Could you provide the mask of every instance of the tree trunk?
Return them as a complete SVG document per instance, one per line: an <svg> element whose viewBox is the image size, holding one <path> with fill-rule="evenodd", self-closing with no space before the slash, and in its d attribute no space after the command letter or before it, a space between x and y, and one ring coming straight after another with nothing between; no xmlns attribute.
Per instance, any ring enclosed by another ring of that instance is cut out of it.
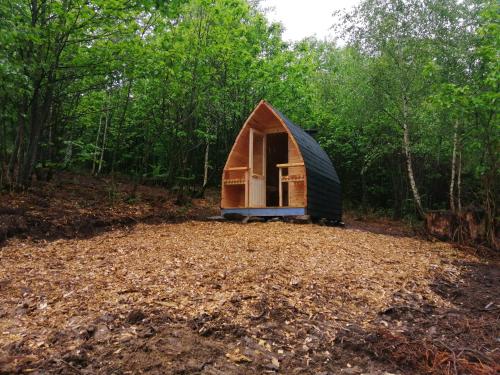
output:
<svg viewBox="0 0 500 375"><path fill-rule="evenodd" d="M101 152L100 159L98 167L97 174L100 174L102 167L104 155L106 144L107 133L109 120L109 101L108 104L106 108L105 123L104 131L103 135L103 139L101 148Z"/></svg>
<svg viewBox="0 0 500 375"><path fill-rule="evenodd" d="M18 155L23 135L23 129L24 125L22 125L21 120L19 120L18 131L17 129L15 140L14 147L11 154L7 168L7 180L10 185L15 185L15 179L14 175L17 159L18 161ZM18 116L21 117L21 115Z"/></svg>
<svg viewBox="0 0 500 375"><path fill-rule="evenodd" d="M48 137L47 148L47 155L45 160L47 161L48 160L50 164L52 161L52 153L53 133L53 121L49 121ZM50 117L52 118L52 113Z"/></svg>
<svg viewBox="0 0 500 375"><path fill-rule="evenodd" d="M484 177L485 181L485 200L486 222L486 239L488 244L490 248L496 249L497 242L496 239L496 216L497 212L496 205L496 197L494 193L494 187L495 181L492 179L490 174L488 174Z"/></svg>
<svg viewBox="0 0 500 375"><path fill-rule="evenodd" d="M458 120L456 120L455 123L454 127L453 142L452 163L451 170L451 175L449 191L450 209L452 212L456 212L455 201L454 196L455 180L456 172L455 174L456 168L457 149L458 129Z"/></svg>
<svg viewBox="0 0 500 375"><path fill-rule="evenodd" d="M43 105L40 107L39 103L41 95L39 81L35 85L31 107L30 128L28 146L22 165L20 163L20 170L18 184L24 188L29 186L38 151L38 146L42 125L42 113Z"/></svg>
<svg viewBox="0 0 500 375"><path fill-rule="evenodd" d="M69 133L69 140L67 141L67 145L65 154L63 162L64 167L66 167L70 164L72 157L72 149L73 145L72 141L73 137L73 130L72 127Z"/></svg>
<svg viewBox="0 0 500 375"><path fill-rule="evenodd" d="M5 120L3 123L2 121L2 138L1 136L2 144L2 148L0 158L0 190L3 186L3 183L7 173L7 168L8 166L6 165L7 159L7 130L6 132L7 125Z"/></svg>
<svg viewBox="0 0 500 375"><path fill-rule="evenodd" d="M367 214L367 194L366 177L366 173L367 169L365 164L362 168L360 173L361 179L362 196L361 198L362 210L363 214Z"/></svg>
<svg viewBox="0 0 500 375"><path fill-rule="evenodd" d="M47 72L41 68L41 63L36 56L37 62L40 66L35 72L31 79L34 89L31 104L30 127L28 146L22 163L18 162L20 166L19 175L17 185L23 188L29 187L31 181L31 177L37 161L41 132L44 124L50 122L50 114L53 97L53 87L55 79L55 70L58 65L62 49L59 49L54 56L54 62ZM38 10L38 2L34 0L31 1L32 7L31 11L32 21L32 27L36 27L37 23L41 29L45 28L48 22L47 13L47 4L45 1L40 4L41 8Z"/></svg>
<svg viewBox="0 0 500 375"><path fill-rule="evenodd" d="M210 143L207 139L206 148L205 146L204 165L204 172L203 185L203 189L205 189L208 183L209 163L209 153Z"/></svg>
<svg viewBox="0 0 500 375"><path fill-rule="evenodd" d="M96 137L95 148L93 156L92 171L92 175L95 175L95 171L96 167L97 159L99 152L99 141L101 129L102 121L102 111L99 115L99 123L97 135Z"/></svg>
<svg viewBox="0 0 500 375"><path fill-rule="evenodd" d="M127 90L127 94L125 104L119 121L118 128L117 141L113 149L113 152L111 164L111 173L114 174L117 154L121 151L121 146L123 141L122 132L124 126L129 105L130 101L130 97L132 84L132 79L130 79L128 85Z"/></svg>
<svg viewBox="0 0 500 375"><path fill-rule="evenodd" d="M401 156L399 153L394 157L393 164L392 172L393 198L393 214L392 216L394 220L400 220L403 215L402 207L403 209L403 203L404 175L404 171L401 170L402 166L401 161Z"/></svg>
<svg viewBox="0 0 500 375"><path fill-rule="evenodd" d="M462 210L461 193L461 184L462 164L462 152L460 149L458 156L458 165L457 184L457 196L458 210L459 214Z"/></svg>
<svg viewBox="0 0 500 375"><path fill-rule="evenodd" d="M402 124L403 126L403 145L406 162L407 171L411 189L412 191L413 197L418 214L422 219L425 218L425 213L422 205L421 200L415 180L414 176L411 155L408 120L407 115L407 105L406 98L403 98L403 116L404 116Z"/></svg>
<svg viewBox="0 0 500 375"><path fill-rule="evenodd" d="M15 144L9 162L7 174L8 174L9 185L16 185L18 184L16 168L18 172L22 161L23 148L24 140L26 107L27 108L26 100L24 100L22 105L20 106L18 116L18 129L16 133Z"/></svg>

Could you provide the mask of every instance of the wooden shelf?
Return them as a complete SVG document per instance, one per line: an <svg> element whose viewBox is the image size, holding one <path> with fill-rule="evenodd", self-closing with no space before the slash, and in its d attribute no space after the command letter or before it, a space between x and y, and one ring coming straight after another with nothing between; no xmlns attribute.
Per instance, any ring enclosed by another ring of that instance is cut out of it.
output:
<svg viewBox="0 0 500 375"><path fill-rule="evenodd" d="M244 179L227 179L223 181L224 185L244 185L246 184L246 180Z"/></svg>
<svg viewBox="0 0 500 375"><path fill-rule="evenodd" d="M300 175L292 175L288 176L282 176L281 178L281 182L299 182L304 181L304 176Z"/></svg>
<svg viewBox="0 0 500 375"><path fill-rule="evenodd" d="M284 164L277 164L276 166L281 169L282 168L286 168L295 167L304 166L304 163L286 163Z"/></svg>
<svg viewBox="0 0 500 375"><path fill-rule="evenodd" d="M225 168L224 171L245 171L249 169L249 167L228 167L230 168Z"/></svg>

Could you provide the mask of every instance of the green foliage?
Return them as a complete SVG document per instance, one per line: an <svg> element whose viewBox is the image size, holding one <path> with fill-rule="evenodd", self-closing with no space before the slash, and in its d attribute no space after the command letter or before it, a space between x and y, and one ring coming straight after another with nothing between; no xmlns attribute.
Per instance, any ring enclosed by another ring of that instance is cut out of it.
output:
<svg viewBox="0 0 500 375"><path fill-rule="evenodd" d="M392 211L396 217L414 214L402 140L406 124L415 180L426 208L447 208L453 151L459 152L464 204L482 204L497 196L499 135L498 117L499 45L498 3L494 1L412 0L366 0L341 18L335 28L348 44L340 47L333 41L320 41L310 38L290 45L281 39L282 25L269 23L254 1L236 0L138 0L132 1L112 0L1 1L0 8L0 156L3 181L25 186L35 165L67 166L99 173L122 173L169 186L202 186L206 167L210 183L218 184L221 170L235 137L249 113L260 99L267 99L299 125L319 130L318 139L332 158L343 183L344 197L354 206ZM492 209L495 216L496 197Z"/></svg>

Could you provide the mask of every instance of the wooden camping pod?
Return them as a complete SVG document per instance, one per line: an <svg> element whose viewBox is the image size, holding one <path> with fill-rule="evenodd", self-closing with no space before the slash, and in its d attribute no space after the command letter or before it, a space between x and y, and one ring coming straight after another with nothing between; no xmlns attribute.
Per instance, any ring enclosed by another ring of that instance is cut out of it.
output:
<svg viewBox="0 0 500 375"><path fill-rule="evenodd" d="M235 213L243 215L264 216L310 215L314 217L341 221L342 214L340 181L330 159L314 138L301 128L294 124L267 102L261 101L246 121L237 137L227 160L222 177L221 209L223 214Z"/></svg>

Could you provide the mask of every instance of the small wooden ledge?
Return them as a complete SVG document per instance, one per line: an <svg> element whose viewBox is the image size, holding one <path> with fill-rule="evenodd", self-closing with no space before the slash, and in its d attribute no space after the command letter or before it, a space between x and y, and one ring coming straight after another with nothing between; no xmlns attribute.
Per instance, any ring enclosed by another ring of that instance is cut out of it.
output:
<svg viewBox="0 0 500 375"><path fill-rule="evenodd" d="M249 167L228 167L230 168L225 168L224 171L244 171L249 169Z"/></svg>
<svg viewBox="0 0 500 375"><path fill-rule="evenodd" d="M244 185L246 184L246 180L244 179L227 179L223 181L224 185Z"/></svg>
<svg viewBox="0 0 500 375"><path fill-rule="evenodd" d="M304 176L300 175L291 175L287 176L282 176L281 181L284 182L299 182L304 181Z"/></svg>
<svg viewBox="0 0 500 375"><path fill-rule="evenodd" d="M286 163L284 164L277 164L276 166L281 169L282 168L286 168L295 167L304 166L304 163Z"/></svg>

